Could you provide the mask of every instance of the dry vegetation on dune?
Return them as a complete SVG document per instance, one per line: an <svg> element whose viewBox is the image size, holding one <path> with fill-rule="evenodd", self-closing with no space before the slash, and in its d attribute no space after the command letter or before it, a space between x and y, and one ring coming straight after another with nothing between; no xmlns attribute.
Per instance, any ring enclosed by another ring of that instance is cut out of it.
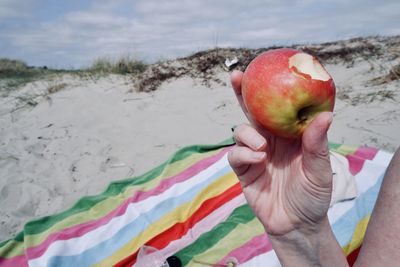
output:
<svg viewBox="0 0 400 267"><path fill-rule="evenodd" d="M256 49L236 48L217 48L199 52L187 57L159 62L148 66L146 70L139 74L136 78L135 88L139 91L151 91L156 90L161 83L172 78L176 78L186 75L201 79L204 85L209 85L210 81L223 82L214 76L219 71L224 68L224 63L227 58L230 59L237 57L239 63L234 67L240 70L244 70L251 60L261 53L268 50L276 48L281 48L281 46L272 46L272 47ZM298 49L313 55L320 59L325 64L333 64L344 63L346 68L350 68L358 60L363 60L370 64L371 70L378 68L389 73L370 81L365 81L366 83L383 84L399 78L400 65L393 66L387 65L381 65L377 63L377 59L381 60L383 57L389 61L393 61L400 58L400 36L392 37L375 37L359 38L319 44L303 45L293 45L289 47Z"/></svg>

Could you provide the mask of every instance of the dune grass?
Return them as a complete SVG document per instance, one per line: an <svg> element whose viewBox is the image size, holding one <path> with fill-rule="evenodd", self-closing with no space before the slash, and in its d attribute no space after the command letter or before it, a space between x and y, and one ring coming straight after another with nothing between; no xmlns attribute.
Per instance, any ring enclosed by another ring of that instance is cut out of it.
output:
<svg viewBox="0 0 400 267"><path fill-rule="evenodd" d="M140 60L133 59L128 56L123 56L116 60L112 60L107 58L100 58L94 61L89 67L81 69L75 70L53 69L45 67L32 67L27 65L24 61L5 58L0 58L0 96L6 96L10 92L28 83L43 79L48 79L57 74L69 74L76 75L83 78L94 78L102 75L113 74L127 75L130 74L138 74L142 72L147 68L147 64ZM59 87L50 88L49 92L58 91L66 86L57 86Z"/></svg>
<svg viewBox="0 0 400 267"><path fill-rule="evenodd" d="M133 59L128 56L123 56L116 60L112 60L107 58L100 58L96 59L86 71L91 73L110 74L138 74L143 72L147 68L147 64L140 60Z"/></svg>
<svg viewBox="0 0 400 267"><path fill-rule="evenodd" d="M41 79L51 74L58 73L62 72L63 70L48 69L47 67L31 67L21 60L17 60L5 58L0 58L0 96L6 95L14 89L24 85L31 82Z"/></svg>

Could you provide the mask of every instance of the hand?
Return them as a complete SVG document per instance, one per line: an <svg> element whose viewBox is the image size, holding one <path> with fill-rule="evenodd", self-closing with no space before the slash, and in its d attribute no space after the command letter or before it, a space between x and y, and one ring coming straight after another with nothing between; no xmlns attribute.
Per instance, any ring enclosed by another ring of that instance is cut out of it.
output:
<svg viewBox="0 0 400 267"><path fill-rule="evenodd" d="M326 214L330 203L332 188L332 172L330 163L327 136L327 132L332 120L332 113L325 112L318 115L305 131L300 139L287 139L273 136L251 119L243 102L241 91L241 81L243 73L236 71L231 76L232 85L241 107L253 126L247 125L241 125L235 129L234 134L236 145L228 155L229 162L239 179L248 203L264 226L269 235L281 236L296 230L312 230L323 222L327 222Z"/></svg>

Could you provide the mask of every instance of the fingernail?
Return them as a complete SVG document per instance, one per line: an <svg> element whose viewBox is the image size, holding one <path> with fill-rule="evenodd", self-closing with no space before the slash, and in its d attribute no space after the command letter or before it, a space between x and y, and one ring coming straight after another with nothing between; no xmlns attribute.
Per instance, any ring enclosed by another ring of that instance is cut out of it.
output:
<svg viewBox="0 0 400 267"><path fill-rule="evenodd" d="M259 160L263 158L265 156L265 152L256 152L252 153L252 155L253 159Z"/></svg>
<svg viewBox="0 0 400 267"><path fill-rule="evenodd" d="M258 149L259 149L263 147L265 142L264 141L263 139L257 137L254 139L253 140L254 143L253 143L255 147L253 148Z"/></svg>

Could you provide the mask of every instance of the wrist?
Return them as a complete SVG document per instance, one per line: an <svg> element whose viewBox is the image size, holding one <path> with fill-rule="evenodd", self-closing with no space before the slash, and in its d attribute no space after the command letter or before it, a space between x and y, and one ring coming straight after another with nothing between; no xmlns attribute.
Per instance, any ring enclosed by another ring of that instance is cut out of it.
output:
<svg viewBox="0 0 400 267"><path fill-rule="evenodd" d="M333 233L327 217L326 217L320 222L314 225L305 225L293 230L287 234L277 235L268 234L271 243L283 267L284 266L335 266L339 267L344 266L348 266L345 256Z"/></svg>

